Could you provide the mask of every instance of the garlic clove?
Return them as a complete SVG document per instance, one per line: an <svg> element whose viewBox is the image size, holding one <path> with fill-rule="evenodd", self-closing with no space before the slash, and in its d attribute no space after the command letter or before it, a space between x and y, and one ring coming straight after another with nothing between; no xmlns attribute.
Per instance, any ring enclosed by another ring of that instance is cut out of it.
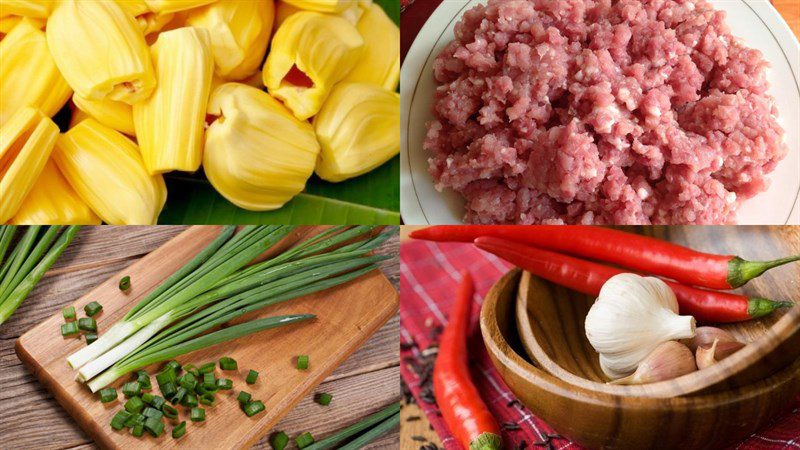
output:
<svg viewBox="0 0 800 450"><path fill-rule="evenodd" d="M736 341L722 341L718 338L713 341L712 346L701 346L696 349L695 357L697 366L700 369L708 367L728 357L745 346L743 343Z"/></svg>
<svg viewBox="0 0 800 450"><path fill-rule="evenodd" d="M668 341L661 344L641 362L634 373L626 377L609 382L609 384L625 385L650 383L677 378L678 377L696 371L697 367L694 356L689 348L679 342L673 341Z"/></svg>
<svg viewBox="0 0 800 450"><path fill-rule="evenodd" d="M704 326L696 328L694 337L680 341L689 347L692 352L697 351L698 347L707 346L711 346L717 338L721 342L739 342L730 333L722 329L714 327Z"/></svg>

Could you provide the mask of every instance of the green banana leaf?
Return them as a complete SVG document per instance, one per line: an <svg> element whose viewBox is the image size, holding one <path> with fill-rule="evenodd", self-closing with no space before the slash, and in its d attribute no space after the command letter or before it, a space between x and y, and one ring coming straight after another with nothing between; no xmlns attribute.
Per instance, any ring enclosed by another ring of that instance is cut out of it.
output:
<svg viewBox="0 0 800 450"><path fill-rule="evenodd" d="M399 155L371 172L356 178L339 183L328 183L314 176L308 181L305 192L296 197L278 211L256 212L240 209L218 194L203 175L166 175L168 197L166 205L159 218L160 224L358 224L399 224L399 170ZM392 20L399 24L400 18L399 0L374 0L382 6Z"/></svg>

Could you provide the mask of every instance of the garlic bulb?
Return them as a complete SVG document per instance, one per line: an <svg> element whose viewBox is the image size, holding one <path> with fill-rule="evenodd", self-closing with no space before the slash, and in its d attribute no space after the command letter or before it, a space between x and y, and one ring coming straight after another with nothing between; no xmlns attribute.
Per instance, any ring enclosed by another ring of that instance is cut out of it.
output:
<svg viewBox="0 0 800 450"><path fill-rule="evenodd" d="M662 342L693 337L695 333L695 321L692 316L678 316L678 304L674 294L667 284L658 278L641 276L630 273L623 273L610 278L601 289L599 297L588 312L585 323L585 329L588 340L600 356L601 367L605 374L614 380L633 373L642 360L655 350Z"/></svg>
<svg viewBox="0 0 800 450"><path fill-rule="evenodd" d="M673 379L698 370L695 361L695 357L689 348L677 341L667 341L657 346L655 350L642 360L634 373L626 377L614 380L610 384L628 385L635 384L644 384Z"/></svg>

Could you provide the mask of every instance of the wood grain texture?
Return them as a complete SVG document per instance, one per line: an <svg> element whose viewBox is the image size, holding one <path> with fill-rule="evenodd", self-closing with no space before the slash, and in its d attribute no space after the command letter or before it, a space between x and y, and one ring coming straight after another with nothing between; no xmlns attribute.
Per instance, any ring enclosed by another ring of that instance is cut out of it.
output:
<svg viewBox="0 0 800 450"><path fill-rule="evenodd" d="M488 351L495 365L506 383L519 400L561 434L580 444L593 448L639 449L644 448L720 448L741 440L765 425L785 408L800 391L800 358L786 368L763 380L743 387L713 394L701 394L670 398L626 397L587 389L565 382L532 365L524 358L516 328L514 313L516 292L521 272L515 268L499 280L485 298L481 314L481 331Z"/></svg>
<svg viewBox="0 0 800 450"><path fill-rule="evenodd" d="M18 311L0 330L0 379L6 387L0 394L0 432L4 443L14 443L9 448L92 448L96 447L63 409L57 405L52 396L22 366L13 351L14 341L20 334L76 300L90 289L182 231L185 227L85 227L79 234L73 244ZM325 410L311 401L312 395L307 395L276 427L285 429L291 436L307 430L319 438L399 399L399 376L397 370L399 351L397 346L399 323L396 314L389 322L378 330L372 338L325 379L318 389L334 393L334 402ZM395 258L382 263L381 269L397 289L399 282L399 261ZM371 448L397 448L398 432L393 432L372 444ZM398 240L394 237L377 252L397 255ZM267 448L266 439L262 439L255 448ZM225 413L218 411L209 411L209 418ZM58 440L53 440L51 432L58 436Z"/></svg>

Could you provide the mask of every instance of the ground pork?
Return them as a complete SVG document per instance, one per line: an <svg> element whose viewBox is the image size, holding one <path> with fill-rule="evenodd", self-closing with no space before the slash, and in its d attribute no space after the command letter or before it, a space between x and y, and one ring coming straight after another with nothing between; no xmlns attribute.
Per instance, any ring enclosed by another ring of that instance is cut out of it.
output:
<svg viewBox="0 0 800 450"><path fill-rule="evenodd" d="M454 189L466 199L466 223L632 224L733 224L739 203L768 188L766 176L787 153L773 100L767 93L766 64L760 52L746 47L729 33L724 14L702 0L491 0L466 12L455 28L455 38L433 62L437 86L433 108L436 119L428 124L424 147L429 153L429 169L439 190Z"/></svg>

